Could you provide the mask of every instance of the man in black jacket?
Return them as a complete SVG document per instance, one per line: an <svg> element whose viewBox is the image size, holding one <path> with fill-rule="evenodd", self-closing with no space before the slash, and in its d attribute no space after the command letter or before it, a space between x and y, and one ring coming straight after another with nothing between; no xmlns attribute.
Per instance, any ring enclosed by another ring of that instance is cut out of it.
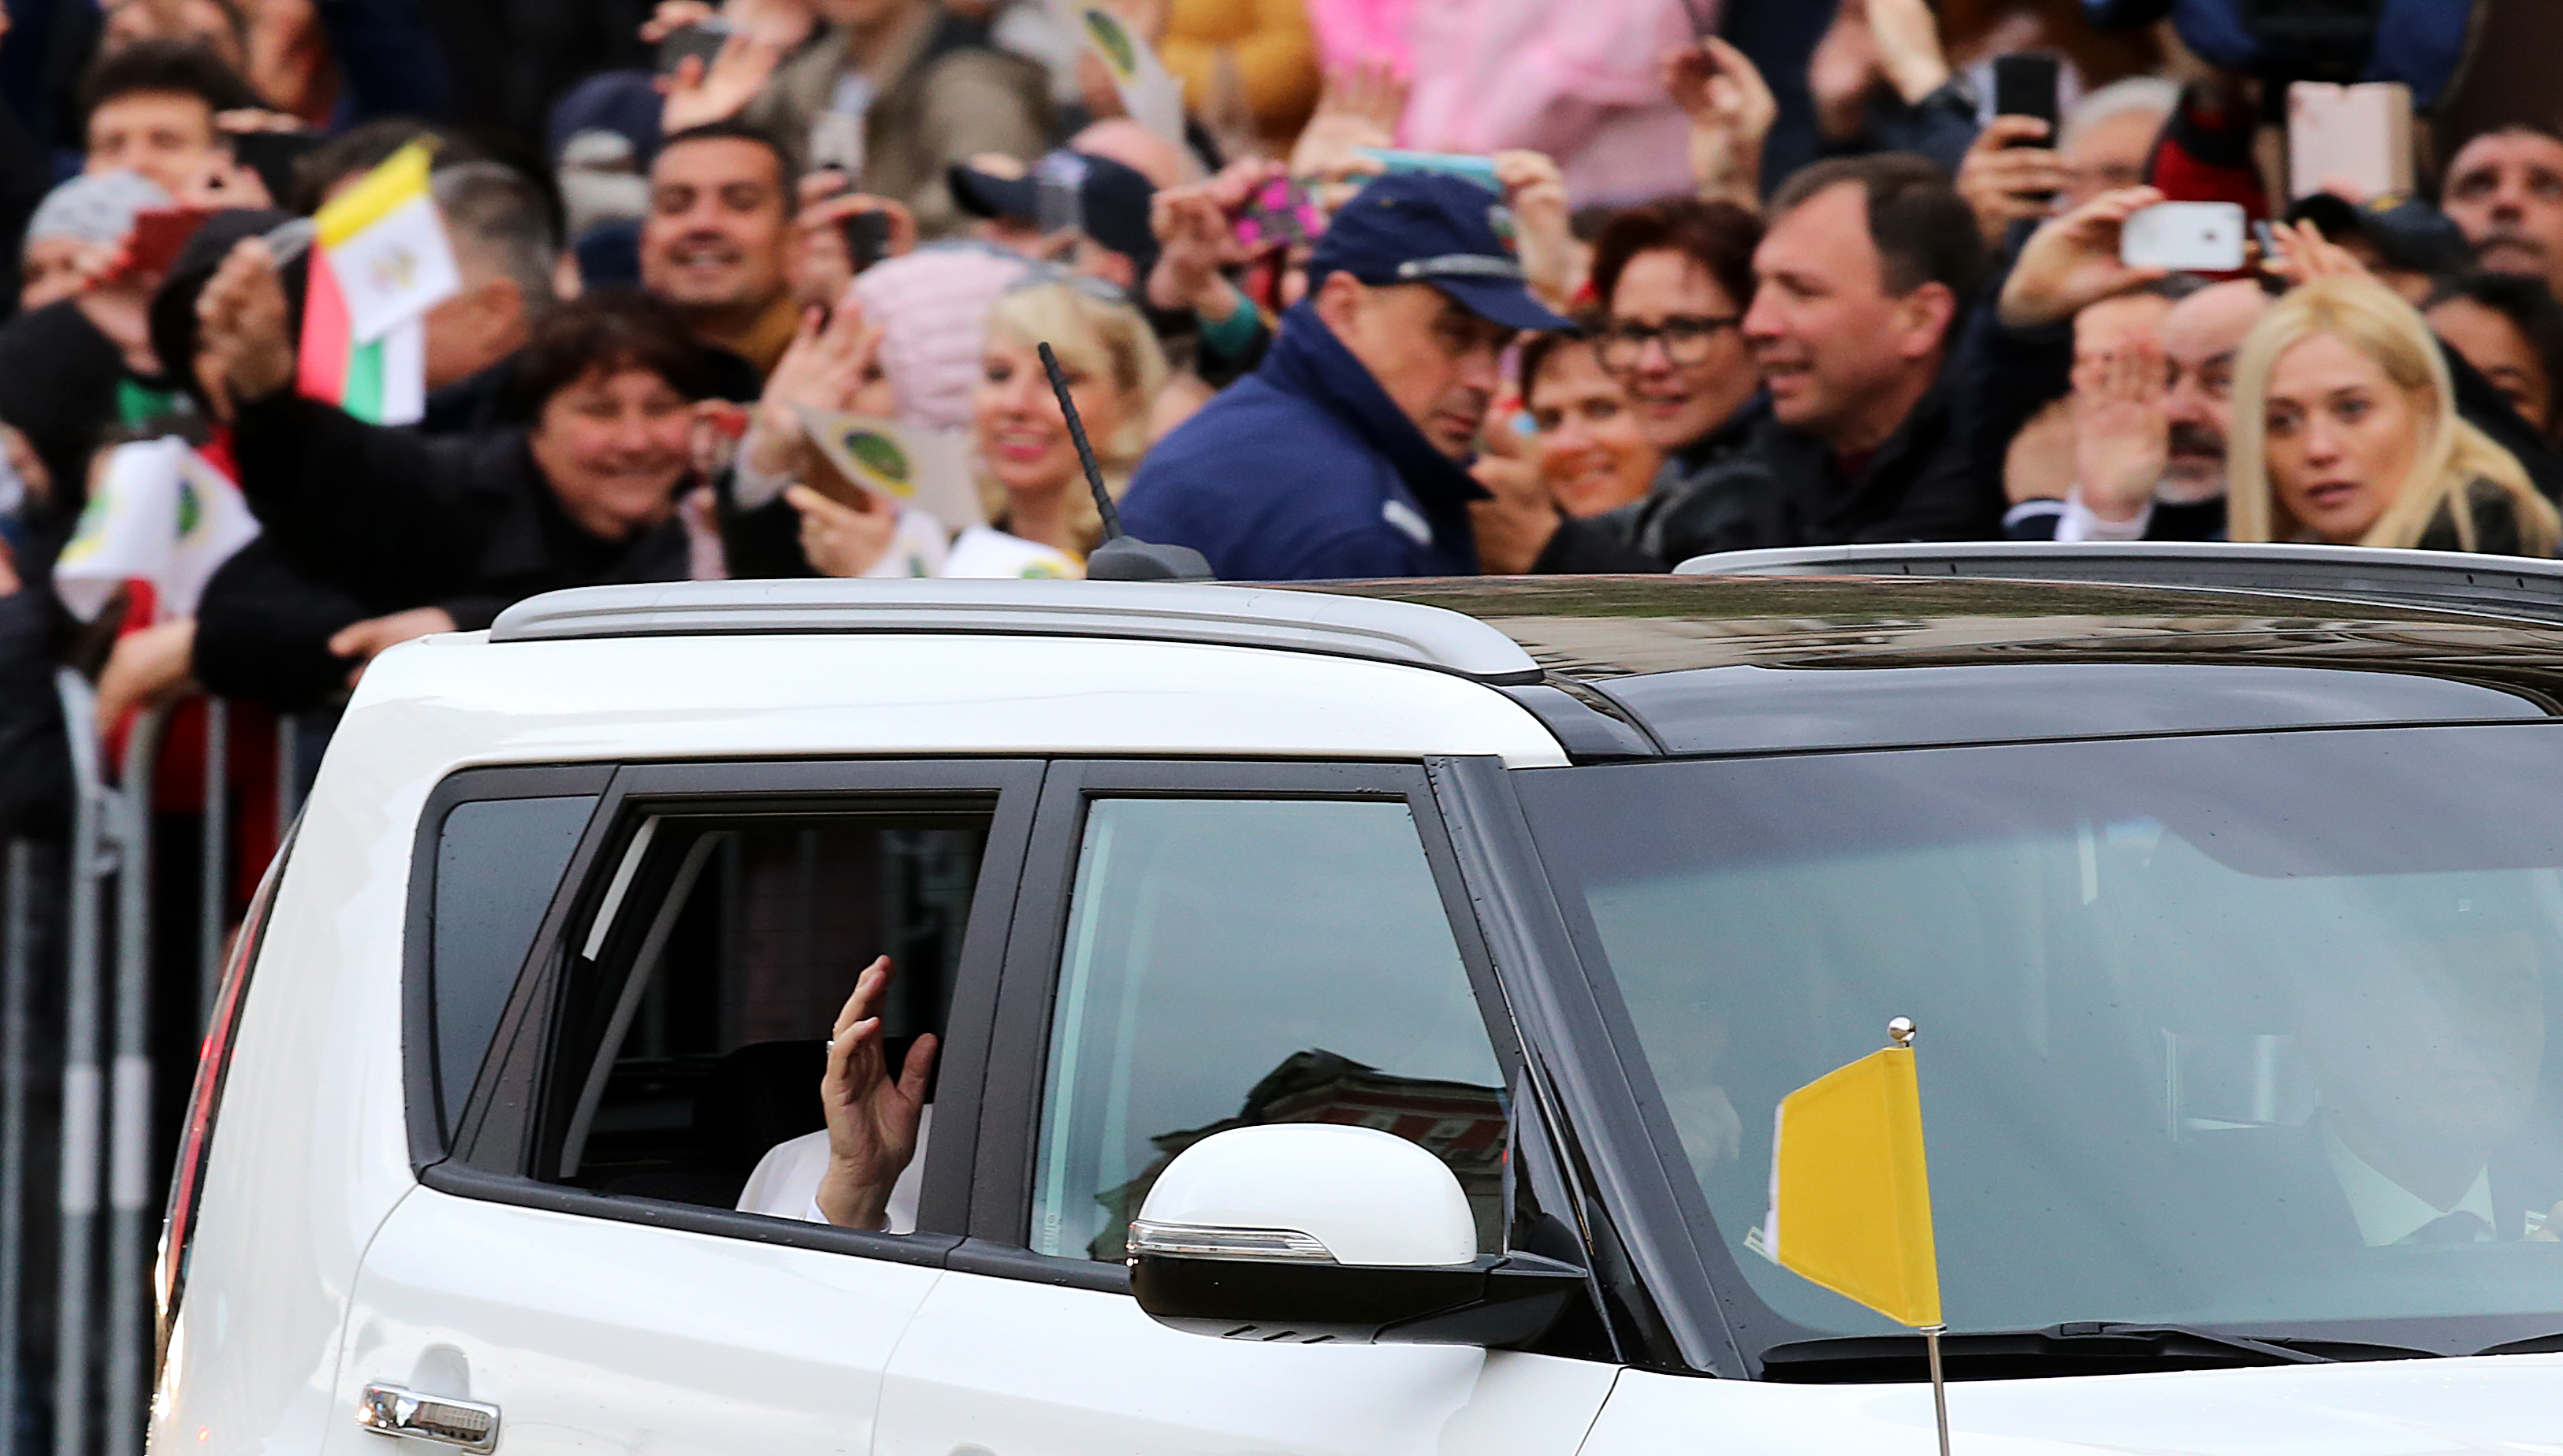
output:
<svg viewBox="0 0 2563 1456"><path fill-rule="evenodd" d="M1940 386L1958 321L1984 277L1986 262L1972 213L1937 166L1917 156L1886 154L1822 162L1799 172L1773 200L1770 228L1755 255L1755 292L1742 326L1768 397L1767 413L1749 419L1731 455L1683 483L1681 499L1657 502L1650 550L1612 539L1607 523L1567 522L1541 557L1543 571L1663 571L1693 555L1730 550L1860 542L1996 539L2003 507L1998 479L1973 469L1956 404Z"/></svg>

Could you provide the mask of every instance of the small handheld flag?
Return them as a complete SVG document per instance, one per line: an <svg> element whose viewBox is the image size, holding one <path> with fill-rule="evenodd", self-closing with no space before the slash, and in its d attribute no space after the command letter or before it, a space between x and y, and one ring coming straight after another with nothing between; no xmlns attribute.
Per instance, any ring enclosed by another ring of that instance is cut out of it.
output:
<svg viewBox="0 0 2563 1456"><path fill-rule="evenodd" d="M424 317L428 310L460 290L459 271L430 189L431 155L426 143L411 143L331 200L316 212L297 375L298 391L375 424L405 424L419 419L424 400Z"/></svg>
<svg viewBox="0 0 2563 1456"><path fill-rule="evenodd" d="M1887 1024L1891 1045L1828 1074L1786 1096L1776 1110L1770 1211L1747 1245L1810 1281L1924 1333L1943 1456L1948 1456L1949 1437L1938 1342L1943 1326L1911 1020L1898 1015Z"/></svg>

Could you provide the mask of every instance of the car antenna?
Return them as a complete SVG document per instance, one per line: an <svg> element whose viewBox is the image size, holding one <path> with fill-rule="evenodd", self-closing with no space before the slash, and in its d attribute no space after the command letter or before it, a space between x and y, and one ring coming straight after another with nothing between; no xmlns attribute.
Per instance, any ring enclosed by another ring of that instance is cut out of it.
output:
<svg viewBox="0 0 2563 1456"><path fill-rule="evenodd" d="M1185 546L1149 544L1132 537L1124 530L1074 402L1064 372L1049 341L1037 343L1037 351L1062 411L1101 520L1103 540L1086 560L1086 579L1113 581L1208 581L1214 578L1206 558L1198 551Z"/></svg>

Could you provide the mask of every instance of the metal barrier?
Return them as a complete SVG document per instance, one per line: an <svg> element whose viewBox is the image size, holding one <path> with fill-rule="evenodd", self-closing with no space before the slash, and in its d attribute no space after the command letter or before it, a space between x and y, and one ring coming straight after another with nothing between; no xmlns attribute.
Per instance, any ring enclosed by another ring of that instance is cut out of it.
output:
<svg viewBox="0 0 2563 1456"><path fill-rule="evenodd" d="M109 783L91 686L66 669L56 678L71 752L74 804L65 867L67 916L62 936L62 1075L52 1447L57 1456L138 1456L144 1438L153 1353L149 1273L160 1210L153 1206L151 1008L154 957L154 785L171 708L154 708L136 716L123 747L119 774ZM27 1329L26 1149L43 1132L30 1121L30 1059L37 981L37 845L11 841L0 856L0 1456L17 1456ZM191 957L208 1005L222 966L227 931L234 815L228 791L233 719L226 703L206 701L201 846ZM278 829L289 824L301 800L300 723L288 716L278 721Z"/></svg>

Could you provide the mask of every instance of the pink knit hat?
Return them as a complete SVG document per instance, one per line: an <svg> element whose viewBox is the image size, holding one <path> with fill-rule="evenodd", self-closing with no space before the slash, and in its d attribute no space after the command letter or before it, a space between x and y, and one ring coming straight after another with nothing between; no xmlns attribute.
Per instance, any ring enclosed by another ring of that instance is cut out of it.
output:
<svg viewBox="0 0 2563 1456"><path fill-rule="evenodd" d="M886 329L881 358L903 421L943 429L966 428L970 422L970 396L978 375L989 315L999 296L1031 269L1023 258L981 244L958 243L929 247L880 263L859 276L849 292L869 321Z"/></svg>

